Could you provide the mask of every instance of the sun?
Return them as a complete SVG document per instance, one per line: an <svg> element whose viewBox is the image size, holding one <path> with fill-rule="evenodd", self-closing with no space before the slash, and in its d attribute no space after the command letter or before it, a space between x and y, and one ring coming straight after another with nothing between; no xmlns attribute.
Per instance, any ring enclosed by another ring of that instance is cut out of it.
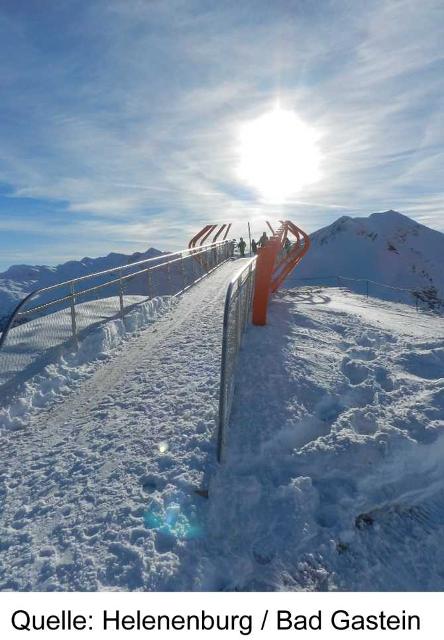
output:
<svg viewBox="0 0 444 640"><path fill-rule="evenodd" d="M300 192L302 188L319 180L321 156L318 146L319 134L300 119L294 112L277 107L271 111L243 125L240 132L238 176L245 183L258 191L266 201L282 203L295 193Z"/></svg>

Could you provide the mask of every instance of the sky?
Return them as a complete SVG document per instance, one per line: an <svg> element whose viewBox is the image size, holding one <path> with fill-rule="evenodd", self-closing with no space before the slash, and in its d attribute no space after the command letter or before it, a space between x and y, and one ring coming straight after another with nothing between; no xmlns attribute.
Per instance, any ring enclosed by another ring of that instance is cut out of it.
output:
<svg viewBox="0 0 444 640"><path fill-rule="evenodd" d="M50 264L117 251L129 253L153 246L165 250L181 249L203 224L233 221L235 234L244 233L248 219L258 236L266 219L290 218L309 233L343 215L364 216L376 211L395 209L433 228L444 231L443 205L444 133L443 111L444 85L444 4L443 0L98 0L0 0L0 269L13 264ZM320 161L320 177L280 202L271 202L239 175L239 142L241 129L278 105L298 117L317 134Z"/></svg>

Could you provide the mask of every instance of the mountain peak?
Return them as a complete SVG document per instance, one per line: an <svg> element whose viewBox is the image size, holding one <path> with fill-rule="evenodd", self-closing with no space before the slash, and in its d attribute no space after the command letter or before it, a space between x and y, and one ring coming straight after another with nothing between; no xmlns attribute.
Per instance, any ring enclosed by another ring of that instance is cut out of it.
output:
<svg viewBox="0 0 444 640"><path fill-rule="evenodd" d="M311 235L311 247L304 259L289 279L288 285L300 278L311 278L341 276L353 279L367 279L395 287L425 291L431 287L435 288L440 299L444 299L443 261L444 249L444 234L429 228L394 210L373 213L366 217L356 217L342 216L328 226L317 231ZM380 287L379 295L398 295Z"/></svg>
<svg viewBox="0 0 444 640"><path fill-rule="evenodd" d="M383 220L387 220L399 222L410 225L417 225L417 223L413 220L404 214L392 209L386 211L380 212L375 212L371 214L368 217L369 220L376 220L380 221Z"/></svg>

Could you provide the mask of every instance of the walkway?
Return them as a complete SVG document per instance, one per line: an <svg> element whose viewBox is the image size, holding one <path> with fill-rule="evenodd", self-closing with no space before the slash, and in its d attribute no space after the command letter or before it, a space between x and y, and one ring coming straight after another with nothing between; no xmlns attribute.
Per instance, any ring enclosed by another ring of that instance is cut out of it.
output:
<svg viewBox="0 0 444 640"><path fill-rule="evenodd" d="M202 578L196 575L196 558L205 533L205 511L209 502L194 491L205 484L205 476L215 458L215 417L217 409L223 306L228 281L241 266L241 261L230 261L183 296L173 311L150 327L102 366L61 404L36 412L26 430L7 433L1 440L2 458L6 463L0 476L1 532L0 588L17 590L190 589Z"/></svg>

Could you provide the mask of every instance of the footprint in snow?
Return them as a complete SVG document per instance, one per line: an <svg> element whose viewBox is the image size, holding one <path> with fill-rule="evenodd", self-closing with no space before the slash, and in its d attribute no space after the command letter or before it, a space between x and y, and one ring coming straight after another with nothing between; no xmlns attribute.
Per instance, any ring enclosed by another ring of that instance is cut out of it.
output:
<svg viewBox="0 0 444 640"><path fill-rule="evenodd" d="M352 385L357 385L361 383L368 378L370 372L369 368L365 365L358 361L352 360L347 359L349 358L344 358L341 367L342 372L349 380Z"/></svg>

